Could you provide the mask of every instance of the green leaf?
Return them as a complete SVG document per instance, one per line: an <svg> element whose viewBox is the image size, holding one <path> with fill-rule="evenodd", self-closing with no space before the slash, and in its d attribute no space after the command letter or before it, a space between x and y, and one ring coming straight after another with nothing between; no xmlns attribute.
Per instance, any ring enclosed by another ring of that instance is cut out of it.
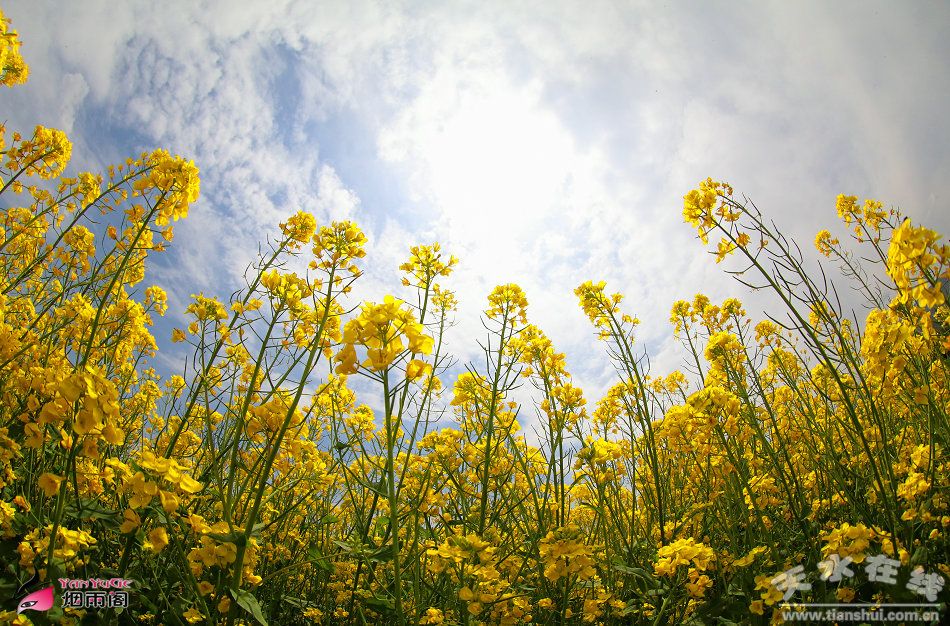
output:
<svg viewBox="0 0 950 626"><path fill-rule="evenodd" d="M632 567L617 563L612 564L612 569L619 572L631 575L638 578L645 579L651 579L651 577L645 569L637 567Z"/></svg>
<svg viewBox="0 0 950 626"><path fill-rule="evenodd" d="M334 540L333 543L339 547L343 552L348 554L354 552L354 546L350 543L338 540Z"/></svg>
<svg viewBox="0 0 950 626"><path fill-rule="evenodd" d="M66 618L64 611L61 607L55 605L45 613L45 617L52 623L59 623Z"/></svg>
<svg viewBox="0 0 950 626"><path fill-rule="evenodd" d="M231 595L237 603L240 606L246 611L251 614L254 619L263 626L268 626L263 614L259 603L255 596L247 590L230 588L229 590Z"/></svg>
<svg viewBox="0 0 950 626"><path fill-rule="evenodd" d="M395 606L393 600L389 598L376 595L365 600L366 605L380 612L390 612L395 610Z"/></svg>
<svg viewBox="0 0 950 626"><path fill-rule="evenodd" d="M395 553L394 546L390 544L370 552L367 558L371 561L378 562L387 562L393 559Z"/></svg>
<svg viewBox="0 0 950 626"><path fill-rule="evenodd" d="M78 511L74 505L70 504L65 507L66 514L73 517L90 520L100 520L112 523L109 525L114 525L118 526L121 515L117 512L102 506L95 501L90 499L82 499L80 502L81 507Z"/></svg>
<svg viewBox="0 0 950 626"><path fill-rule="evenodd" d="M246 539L243 530L235 530L226 534L218 533L207 533L207 535L220 543L226 543L228 542L233 543L237 546L246 545Z"/></svg>
<svg viewBox="0 0 950 626"><path fill-rule="evenodd" d="M290 596L281 596L281 601L284 603L299 609L304 610L311 607L315 605L301 598L294 597Z"/></svg>
<svg viewBox="0 0 950 626"><path fill-rule="evenodd" d="M307 554L316 566L326 571L330 572L334 571L331 565L328 561L328 558L322 552L317 545L311 545L308 549Z"/></svg>

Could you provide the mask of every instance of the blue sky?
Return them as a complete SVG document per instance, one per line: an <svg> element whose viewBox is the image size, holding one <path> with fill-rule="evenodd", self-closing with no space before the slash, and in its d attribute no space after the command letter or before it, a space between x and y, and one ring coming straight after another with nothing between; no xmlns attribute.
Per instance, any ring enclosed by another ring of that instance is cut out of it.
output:
<svg viewBox="0 0 950 626"><path fill-rule="evenodd" d="M517 281L528 293L530 318L551 336L592 403L610 382L611 368L572 292L577 284L591 278L627 295L626 310L642 319L640 337L660 375L678 366L680 355L667 320L672 302L704 292L715 300L739 295L752 313L770 305L768 297L747 292L722 272L681 219L682 196L706 176L728 180L809 251L817 229L843 234L833 210L838 192L879 199L943 233L950 232L946 181L950 179L950 74L947 70L950 4L943 2L728 2L465 2L52 2L21 0L2 4L24 41L22 52L32 69L29 84L0 94L7 128L28 130L39 123L64 129L75 142L73 170L94 169L158 146L194 159L202 174L202 198L177 230L172 250L156 261L149 278L169 290L172 324L198 289L227 298L263 241L284 217L304 208L320 220L355 219L371 238L360 298L375 299L399 290L397 268L413 244L437 241L462 260L450 283L462 301L449 346L462 362L475 358L482 329L477 317L493 285Z"/></svg>

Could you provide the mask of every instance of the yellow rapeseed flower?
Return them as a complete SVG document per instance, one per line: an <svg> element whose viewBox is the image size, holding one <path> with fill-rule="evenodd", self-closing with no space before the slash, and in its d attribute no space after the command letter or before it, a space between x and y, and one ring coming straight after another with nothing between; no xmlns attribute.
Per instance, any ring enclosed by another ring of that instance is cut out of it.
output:
<svg viewBox="0 0 950 626"><path fill-rule="evenodd" d="M41 475L37 482L38 485L48 498L55 495L59 492L60 486L65 477L47 472Z"/></svg>
<svg viewBox="0 0 950 626"><path fill-rule="evenodd" d="M149 532L148 541L149 542L151 551L156 554L162 551L169 541L166 529L163 527L156 527Z"/></svg>

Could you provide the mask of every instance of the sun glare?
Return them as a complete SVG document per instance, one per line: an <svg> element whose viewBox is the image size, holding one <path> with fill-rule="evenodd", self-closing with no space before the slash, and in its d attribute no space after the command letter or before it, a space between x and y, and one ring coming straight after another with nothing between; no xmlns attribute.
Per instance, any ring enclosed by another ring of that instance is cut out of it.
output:
<svg viewBox="0 0 950 626"><path fill-rule="evenodd" d="M452 229L462 236L482 237L499 228L500 223L513 234L530 226L556 207L568 181L573 153L572 140L552 112L541 110L530 94L500 92L466 102L447 119L425 135L419 152L428 161L429 185L434 200L446 212Z"/></svg>

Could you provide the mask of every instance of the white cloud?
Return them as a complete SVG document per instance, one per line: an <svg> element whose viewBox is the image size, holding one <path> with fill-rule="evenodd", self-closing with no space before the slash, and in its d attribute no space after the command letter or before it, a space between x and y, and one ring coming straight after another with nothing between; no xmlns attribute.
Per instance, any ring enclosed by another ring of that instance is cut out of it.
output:
<svg viewBox="0 0 950 626"><path fill-rule="evenodd" d="M815 230L834 223L833 200L838 192L877 196L950 233L943 182L950 177L948 106L950 77L940 65L950 51L936 24L946 23L950 7L941 3L891 4L857 3L696 7L603 3L448 4L346 3L181 3L172 10L156 4L99 2L64 6L23 1L6 9L21 32L33 71L30 84L3 97L13 125L28 129L38 121L92 132L104 127L141 147L164 146L195 159L202 170L203 200L176 232L175 250L157 274L185 297L198 289L228 294L261 242L283 217L301 208L313 209L321 220L352 218L367 227L372 244L362 296L373 299L397 288L396 269L411 244L439 240L462 260L452 280L463 302L451 346L464 360L476 356L480 309L494 284L518 281L528 293L533 318L551 336L589 391L606 387L609 366L571 292L589 277L627 294L626 309L642 318L641 342L653 348L656 371L666 373L681 356L666 320L672 301L703 291L715 299L741 294L756 312L770 301L761 294L748 295L716 266L680 219L682 194L709 175L732 181L808 250ZM350 137L369 137L379 157L369 165L405 181L405 190L368 188L382 180L343 162L340 147ZM87 137L76 158L91 161L117 157L109 134ZM360 200L363 193L390 200L370 207Z"/></svg>

